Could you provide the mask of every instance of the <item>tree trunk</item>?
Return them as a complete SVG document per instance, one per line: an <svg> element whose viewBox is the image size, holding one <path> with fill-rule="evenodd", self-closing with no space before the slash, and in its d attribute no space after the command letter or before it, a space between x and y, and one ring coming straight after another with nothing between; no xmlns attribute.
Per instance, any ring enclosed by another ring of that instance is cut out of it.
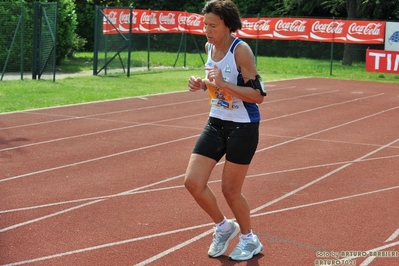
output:
<svg viewBox="0 0 399 266"><path fill-rule="evenodd" d="M356 44L345 44L344 49L342 64L343 65L347 65L351 66L353 62L356 57L355 55L356 49ZM357 0L346 0L346 4L348 16L347 18L350 19L355 19L357 16Z"/></svg>

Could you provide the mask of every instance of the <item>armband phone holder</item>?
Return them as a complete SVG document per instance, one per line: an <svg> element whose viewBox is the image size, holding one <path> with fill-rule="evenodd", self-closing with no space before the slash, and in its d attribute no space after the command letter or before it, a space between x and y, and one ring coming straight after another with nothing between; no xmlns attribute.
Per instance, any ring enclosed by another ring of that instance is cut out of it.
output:
<svg viewBox="0 0 399 266"><path fill-rule="evenodd" d="M244 85L248 87L251 87L256 90L257 89L259 89L262 96L266 96L267 94L264 84L260 76L258 75L256 75L255 78L255 80L248 80Z"/></svg>

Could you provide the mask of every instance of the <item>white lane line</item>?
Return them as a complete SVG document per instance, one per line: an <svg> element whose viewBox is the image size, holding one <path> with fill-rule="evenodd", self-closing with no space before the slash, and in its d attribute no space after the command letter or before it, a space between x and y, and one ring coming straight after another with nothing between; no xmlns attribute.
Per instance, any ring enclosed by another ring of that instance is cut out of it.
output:
<svg viewBox="0 0 399 266"><path fill-rule="evenodd" d="M338 90L333 90L329 91L325 91L313 93L306 94L297 96L284 98L275 100L266 101L261 104L268 104L273 103L286 101L298 99L311 97L312 96L316 96L326 94L334 93L340 91ZM344 102L339 103L337 104L342 104L346 102L345 100ZM375 96L379 96L384 94L378 94ZM353 101L352 99L351 101ZM326 106L328 106L327 104Z"/></svg>
<svg viewBox="0 0 399 266"><path fill-rule="evenodd" d="M59 211L52 213L48 215L42 216L22 223L16 224L15 224L11 226L3 228L0 229L0 233L2 233L19 227L37 222L49 218L54 217L58 215L66 213L74 210L79 209L83 207L103 201L104 200L95 200L97 201L93 201L79 205L69 208Z"/></svg>
<svg viewBox="0 0 399 266"><path fill-rule="evenodd" d="M72 200L56 202L40 205L23 207L14 209L0 210L0 214L22 211L31 210L68 204L90 201L104 199L108 199L117 197L121 197L129 195L149 193L167 190L180 189L184 187L183 185L179 185L159 188L155 189L142 190L142 189L157 185L178 179L183 177L185 175L180 173L180 175L164 179L158 182L153 183L140 187L127 191L114 194L94 197L87 198L83 198ZM341 165L349 163L356 163L372 161L379 160L384 160L399 157L399 155L393 155L391 156L377 157L366 159L359 161L345 161L315 165L311 166L288 169L270 172L247 175L247 178L254 178L258 177L274 175L305 170L320 168L331 166ZM222 181L220 179L211 181L208 183L219 183Z"/></svg>
<svg viewBox="0 0 399 266"><path fill-rule="evenodd" d="M193 118L194 117L200 116L205 114L207 113L202 113L198 114L171 118L156 121L152 122L142 123L132 125L104 130L88 133L77 135L60 138L54 139L23 145L0 149L0 152L18 149L33 146L51 143L61 141L84 137L91 136L98 134L113 132L121 130L129 129L137 127L152 125L157 126L157 123L162 123L171 121L175 121L179 119Z"/></svg>
<svg viewBox="0 0 399 266"><path fill-rule="evenodd" d="M265 204L251 210L250 213L252 214L257 212L282 200L287 198L302 190L303 190L312 185L320 181L321 181L337 172L338 172L347 167L352 165L354 163L348 163L318 178L300 187L273 200L268 202ZM361 160L387 147L388 147L399 140L399 139L397 139L373 151L366 154L366 155L362 156L355 160L354 161L356 162ZM159 253L158 255L151 257L144 261L154 261L154 260L159 258ZM174 251L177 249L172 248L168 250L172 250ZM163 254L163 256L164 256L168 254Z"/></svg>
<svg viewBox="0 0 399 266"><path fill-rule="evenodd" d="M318 178L284 195L279 197L274 200L267 203L256 208L252 210L251 209L251 213L254 213L260 210L280 201L292 195L309 187L318 182L323 180L332 175L352 165L357 162L359 162L368 157L390 146L399 141L399 138L395 140L370 152L354 160L354 161L341 166Z"/></svg>
<svg viewBox="0 0 399 266"><path fill-rule="evenodd" d="M361 253L365 252L366 254L370 254L370 252L376 252L396 246L398 246L399 245L399 241L395 241L397 242L392 242L392 243L381 246L365 251L364 251ZM339 260L346 260L344 261L352 260L356 258L363 257L360 255L358 256L351 256L345 257Z"/></svg>
<svg viewBox="0 0 399 266"><path fill-rule="evenodd" d="M37 262L61 257L80 253L87 252L104 248L135 242L152 238L165 236L177 233L193 230L200 228L207 227L211 225L211 223L207 223L209 224L204 224L170 231L155 234L151 235L147 235L142 237L135 238L114 242L104 244L76 250L51 255L33 259L17 262L13 262L9 264L3 265L11 266ZM211 230L208 231L211 232Z"/></svg>
<svg viewBox="0 0 399 266"><path fill-rule="evenodd" d="M142 266L146 265L163 257L175 251L180 249L197 241L210 234L215 230L211 229L210 230L203 232L203 233L192 238L173 247L162 252L137 264L134 265L136 266Z"/></svg>
<svg viewBox="0 0 399 266"><path fill-rule="evenodd" d="M389 242L395 240L399 235L399 227L398 229L384 242Z"/></svg>
<svg viewBox="0 0 399 266"><path fill-rule="evenodd" d="M203 224L169 231L141 237L123 240L80 249L70 251L37 258L32 259L18 262L14 262L6 265L19 265L47 260L80 253L87 252L100 249L129 243L143 240L148 239L160 237L173 234L180 233L206 227L214 225L213 223L206 223L208 224ZM250 216L252 217L256 217L275 214L276 213L280 213L298 209L310 207L324 204L331 203L363 196L379 193L396 189L399 189L399 186L395 186L393 187L385 188L367 192L331 199L313 203L295 206L287 208L260 213ZM172 248L168 249L168 254L165 253L165 251L158 254L151 258L158 259L173 252L178 249L175 247L184 248L183 243L187 243L185 245L191 244L192 242L197 240L212 233L214 229L210 229ZM145 260L146 262L155 261L150 258Z"/></svg>
<svg viewBox="0 0 399 266"><path fill-rule="evenodd" d="M264 122L278 119L296 115L310 112L323 109L340 105L355 102L361 100L381 96L384 94L378 94L376 95L368 96L360 98L352 99L347 101L336 103L325 105L318 107L313 108L301 111L288 114L280 116L270 118L262 120L261 122ZM277 100L275 101L279 101L281 100Z"/></svg>
<svg viewBox="0 0 399 266"><path fill-rule="evenodd" d="M366 258L360 265L361 266L368 266L373 260L377 258L376 256L370 256ZM384 242L387 243L385 242L390 242L397 238L399 234L399 228ZM373 255L372 253L371 255Z"/></svg>
<svg viewBox="0 0 399 266"><path fill-rule="evenodd" d="M293 210L315 206L324 204L329 203L337 202L338 201L356 198L358 197L371 195L377 193L378 193L399 189L399 186L392 186L394 187L389 187L371 191L340 197L327 200L300 205L289 207L284 208L276 210L269 211L251 215L251 217L257 217L278 213L280 213Z"/></svg>
<svg viewBox="0 0 399 266"><path fill-rule="evenodd" d="M198 135L194 135L186 137L177 139L176 139L169 141L159 143L142 147L124 151L107 155L87 160L77 162L63 165L56 167L46 169L42 170L19 175L8 178L2 179L1 178L0 183L20 178L34 175L48 172L52 171L66 168L88 163L110 158L138 151L152 148L177 142L182 141L196 137L198 137Z"/></svg>
<svg viewBox="0 0 399 266"><path fill-rule="evenodd" d="M279 201L296 193L297 192L302 190L326 178L334 173L339 171L353 164L354 163L348 163L327 174L301 187L296 189L291 192L276 199L267 205L262 206L255 209L250 212L255 212L262 208L266 207ZM297 140L307 138L305 137L315 135L320 132L324 132L334 128L336 128L362 120L391 110L399 108L399 107L392 108L370 115L339 125L313 133L274 145L256 151L257 153L262 151L286 144ZM48 169L41 171L35 173L41 173L54 170L65 168L71 166L76 166L76 165L94 161L101 159L109 158L114 156L132 152L132 150L119 153L101 157L94 159L84 161L77 163L61 166L57 168ZM32 223L32 221L39 221L49 217L48 215L43 218L38 218L28 221L11 226L6 228L8 230L28 224ZM355 160L357 162L366 157L398 141L398 139L389 144L382 146L374 151L370 153ZM30 173L28 174L22 175L0 180L2 182L34 174ZM155 145L147 146L144 148L134 149L133 151L162 145L165 143L159 143ZM182 139L178 139L166 143L166 144L176 142ZM127 191L121 193L129 193L132 191L136 191L136 189ZM183 139L186 139L196 137L197 135L189 137ZM85 203L81 206L84 207Z"/></svg>
<svg viewBox="0 0 399 266"><path fill-rule="evenodd" d="M395 109L397 108L391 108L391 110ZM298 139L302 139L304 137L300 138L296 138ZM379 112L381 113L385 112L384 110L383 112ZM390 110L385 110L388 111ZM325 129L324 131L326 131ZM372 114L372 116L373 116L373 115ZM352 123L352 122L351 121L351 123ZM312 135L313 135L313 134L312 133Z"/></svg>
<svg viewBox="0 0 399 266"><path fill-rule="evenodd" d="M276 144L258 150L257 152L263 151L267 150L293 142L299 140L308 138L315 135L329 131L335 129L349 125L375 116L398 109L399 109L399 106L391 108L369 115L353 120L334 126L315 132L299 137L295 138Z"/></svg>
<svg viewBox="0 0 399 266"><path fill-rule="evenodd" d="M202 101L205 99L198 99L196 100L191 100L180 102L175 102L167 104L155 105L143 107L128 109L116 111L100 113L92 114L91 115L77 116L64 115L60 114L42 113L36 112L39 110L44 110L56 108L63 108L67 106L38 109L18 112L18 113L30 115L52 116L57 117L65 117L60 119L48 121L25 124L15 126L0 128L0 130L8 129L12 129L26 127L42 125L52 123L62 122L70 120L79 119L87 119L91 118L95 119L96 116L101 116L121 113L128 112L146 110L146 109L161 108L168 106L174 106L180 104L184 104ZM11 113L3 113L2 115L6 115ZM120 122L122 121L113 120L112 121ZM91 104L90 102L86 104Z"/></svg>
<svg viewBox="0 0 399 266"><path fill-rule="evenodd" d="M151 184L140 187L127 191L116 194L112 196L97 198L99 199L91 200L90 202L81 204L61 211L55 212L51 214L43 216L30 220L10 226L5 228L0 228L0 232L4 232L10 230L23 226L36 222L49 218L66 213L67 212L82 208L92 204L104 201L105 199L120 196L127 194L152 186L164 183L177 179L183 176L184 175L180 175L174 177L165 179Z"/></svg>
<svg viewBox="0 0 399 266"><path fill-rule="evenodd" d="M52 168L42 170L28 173L3 179L0 180L0 184L2 182L13 180L19 178L47 172L61 169L86 163L104 159L113 157L132 152L133 151L145 149L149 147L155 147L163 144L161 142L160 144L156 144L149 146L144 147L126 151L95 158L88 160L73 163ZM354 120L322 130L300 137L296 138L258 150L257 152L259 152L273 148L302 139L319 134L320 133L324 132L363 120L380 114L394 110L399 108L399 107L395 107L386 110ZM72 138L91 135L91 134L83 134L85 135L80 135L72 137L67 138ZM156 123L172 120L176 119L174 117L173 119L168 119L159 121ZM126 128L136 127L138 125L132 125L134 126L125 127ZM102 132L114 131L114 129L104 131ZM194 135L187 138L196 137L198 135ZM147 124L153 124L151 123L144 123ZM169 143L175 142L174 140ZM191 117L190 115L186 117ZM164 142L167 144L169 142ZM35 145L34 143L30 145ZM96 134L98 133L91 133Z"/></svg>
<svg viewBox="0 0 399 266"><path fill-rule="evenodd" d="M25 127L42 125L51 123L64 122L70 120L83 119L94 118L100 116L115 114L152 109L157 108L161 108L169 106L175 106L179 104L184 104L198 102L203 102L205 98L203 99L188 100L186 101L169 103L165 104L148 106L136 108L120 110L116 111L100 113L82 116L74 116L58 114L40 113L36 111L54 109L82 105L87 105L105 102L109 101L103 101L85 103L73 105L69 105L54 107L44 108L29 110L20 111L8 113L0 113L0 115L5 115L18 113L30 115L52 116L57 117L65 117L60 119L48 121L26 124L8 127L0 128L0 130L20 128ZM316 93L299 97L287 98L280 100L283 101L300 98L312 96L320 94L321 93ZM120 99L114 99L116 100L126 100L137 98L142 100L142 96L138 96L136 97ZM291 89L297 86L291 86L278 89L270 90L273 91L284 89ZM336 90L334 91L328 91L331 92L336 92L340 90ZM121 122L117 120L110 120L112 121ZM150 95L153 96L158 96L156 95ZM102 118L98 120L103 120ZM110 100L111 101L115 100Z"/></svg>
<svg viewBox="0 0 399 266"><path fill-rule="evenodd" d="M115 128L107 130L98 131L84 134L66 137L60 138L44 141L23 145L0 149L0 152L5 151L28 147L38 145L67 140L82 137L111 132L121 130L128 129L140 126L151 125L156 125L157 123L161 123L171 121L175 121L181 119L190 118L207 114L208 113L203 113L192 115L179 117L175 117L170 119L166 119L152 122L136 124L123 127ZM373 97L378 97L384 94L375 95L359 98L354 99L338 103L331 104L298 112L286 115L263 120L261 121L263 122L277 119L313 111L353 102ZM262 104L267 104L280 101L286 101L294 99L318 95L319 93L308 95L300 96L267 102ZM75 117L67 119L62 119L58 121L61 121L73 119L84 119L98 115L87 115L89 116ZM106 115L118 112L109 112L99 115ZM50 123L55 122L51 121L49 122L42 122L45 123ZM41 122L36 124L30 124L33 125L42 124ZM118 122L124 122L122 121L115 121ZM330 93L328 92L322 92L325 93ZM59 120L54 121L56 122Z"/></svg>
<svg viewBox="0 0 399 266"><path fill-rule="evenodd" d="M261 176L278 174L285 173L293 172L303 170L315 169L318 168L332 166L341 165L349 163L356 163L373 161L378 160L383 160L395 158L399 157L399 153L398 155L394 155L381 157L366 158L355 162L354 160L348 161L343 161L331 163L302 167L297 168L287 169L276 171L264 173L252 174L247 176L247 178L251 178Z"/></svg>

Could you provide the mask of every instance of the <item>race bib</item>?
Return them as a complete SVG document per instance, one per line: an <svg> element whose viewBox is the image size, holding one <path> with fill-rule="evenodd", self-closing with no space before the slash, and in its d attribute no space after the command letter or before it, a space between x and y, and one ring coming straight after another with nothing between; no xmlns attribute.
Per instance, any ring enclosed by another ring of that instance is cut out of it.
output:
<svg viewBox="0 0 399 266"><path fill-rule="evenodd" d="M209 97L209 103L214 106L221 106L225 108L230 110L232 109L233 101L233 97L227 92L220 88L219 88L213 83L207 80L205 80L205 85L206 85Z"/></svg>

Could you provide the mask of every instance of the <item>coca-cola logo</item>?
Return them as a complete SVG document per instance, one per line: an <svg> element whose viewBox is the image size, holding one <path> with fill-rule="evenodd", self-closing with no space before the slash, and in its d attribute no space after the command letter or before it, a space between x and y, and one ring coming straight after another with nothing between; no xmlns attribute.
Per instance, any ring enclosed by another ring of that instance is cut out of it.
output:
<svg viewBox="0 0 399 266"><path fill-rule="evenodd" d="M167 24L172 25L176 24L175 19L175 14L171 13L169 13L165 15L162 13L160 13L160 17L159 18L160 24Z"/></svg>
<svg viewBox="0 0 399 266"><path fill-rule="evenodd" d="M246 29L250 30L263 31L269 31L270 29L270 24L271 20L260 20L255 22L251 22L247 20L243 20L245 21L242 21L243 26L243 30Z"/></svg>
<svg viewBox="0 0 399 266"><path fill-rule="evenodd" d="M184 14L179 14L178 21L179 24L182 25L194 26L197 27L201 25L201 22L202 16L199 15L193 14L189 16L183 15Z"/></svg>
<svg viewBox="0 0 399 266"><path fill-rule="evenodd" d="M357 35L355 34L362 35L376 35L376 36L380 35L380 29L382 25L381 23L370 23L366 25L359 25L355 22L350 25L348 30L348 34L353 35Z"/></svg>
<svg viewBox="0 0 399 266"><path fill-rule="evenodd" d="M117 12L113 11L109 12L111 13L105 14L103 19L105 23L110 24L116 24L117 22Z"/></svg>
<svg viewBox="0 0 399 266"><path fill-rule="evenodd" d="M323 23L319 21L316 21L312 26L312 32L317 33L322 33L333 34L331 33L342 34L343 32L343 25L346 23L342 22L333 21L329 23Z"/></svg>
<svg viewBox="0 0 399 266"><path fill-rule="evenodd" d="M120 24L130 24L130 11L129 13L125 13L122 11L119 17L119 20ZM137 20L137 12L132 12L132 23L135 24Z"/></svg>
<svg viewBox="0 0 399 266"><path fill-rule="evenodd" d="M142 24L146 24L155 25L159 24L157 22L156 13L152 13L148 14L145 12L144 12L141 17L140 22Z"/></svg>
<svg viewBox="0 0 399 266"><path fill-rule="evenodd" d="M275 26L275 30L278 31L300 32L305 32L306 30L306 29L305 25L307 21L305 20L295 20L291 22L286 22L283 20L278 20Z"/></svg>

